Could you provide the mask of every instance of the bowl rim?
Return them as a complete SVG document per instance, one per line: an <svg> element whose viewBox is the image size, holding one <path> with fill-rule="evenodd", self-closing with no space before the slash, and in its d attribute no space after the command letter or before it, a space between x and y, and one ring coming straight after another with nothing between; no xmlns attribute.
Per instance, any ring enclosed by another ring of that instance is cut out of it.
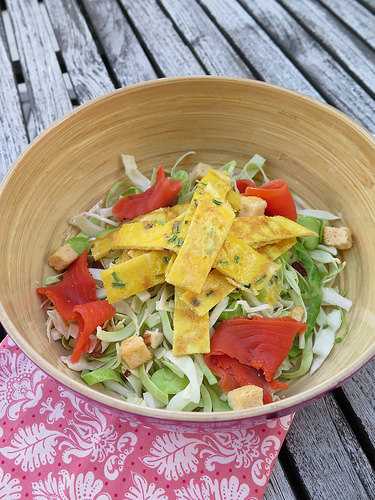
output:
<svg viewBox="0 0 375 500"><path fill-rule="evenodd" d="M204 413L171 411L163 409L156 409L139 406L98 391L70 377L68 373L61 372L53 365L46 360L31 347L15 326L0 301L0 319L7 333L30 359L43 371L56 380L81 395L99 403L134 415L167 421L174 421L191 423L216 422L227 422L252 418L266 417L275 414L284 414L317 398L338 386L368 362L375 356L375 345L371 346L353 363L347 368L343 369L330 379L315 386L303 392L260 407L234 411ZM30 143L9 169L0 187L0 197L6 188L10 178L22 168L21 163L30 150L46 136L76 114L84 112L88 106L92 107L104 101L114 98L119 94L130 94L144 88L164 86L175 83L204 82L214 79L221 83L239 85L250 88L268 88L275 92L292 97L298 100L307 102L323 111L332 115L353 129L354 133L361 135L375 151L375 141L369 132L347 115L328 104L321 102L292 90L286 89L269 83L241 78L210 75L201 76L175 77L164 78L137 83L118 89L94 99L80 106L52 124Z"/></svg>

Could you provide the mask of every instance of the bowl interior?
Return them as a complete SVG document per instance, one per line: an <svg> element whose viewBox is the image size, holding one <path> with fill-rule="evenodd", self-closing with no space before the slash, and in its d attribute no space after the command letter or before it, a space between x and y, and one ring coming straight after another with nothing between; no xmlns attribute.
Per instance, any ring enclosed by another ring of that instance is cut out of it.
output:
<svg viewBox="0 0 375 500"><path fill-rule="evenodd" d="M2 257L0 284L1 319L11 335L37 364L62 382L82 393L116 407L142 413L148 412L85 385L76 373L70 371L58 360L63 351L58 343L49 344L45 332L45 320L35 290L44 276L51 272L46 265L46 258L59 244L69 230L67 223L69 217L93 205L122 174L119 155L126 152L134 155L145 174L161 163L169 168L179 155L189 150L196 151L193 162L202 161L218 166L232 159L242 162L256 152L269 159L267 170L271 177L283 177L308 206L338 212L354 232L355 248L346 254L345 288L354 305L349 321L349 330L342 343L336 346L331 356L317 373L290 384L286 399L263 408L238 413L210 415L210 421L269 413L298 404L323 392L347 377L375 353L374 301L375 269L371 264L375 253L374 221L375 151L369 136L347 118L330 108L288 91L255 82L214 78L164 80L126 88L83 107L43 134L22 156L4 186L0 196L0 253ZM191 420L208 418L201 414L175 414L151 410L158 416Z"/></svg>

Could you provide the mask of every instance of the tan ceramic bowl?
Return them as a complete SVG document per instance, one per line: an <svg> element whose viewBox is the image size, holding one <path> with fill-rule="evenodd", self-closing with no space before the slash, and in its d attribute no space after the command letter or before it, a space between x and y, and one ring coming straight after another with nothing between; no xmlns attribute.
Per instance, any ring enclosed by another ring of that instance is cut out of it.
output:
<svg viewBox="0 0 375 500"><path fill-rule="evenodd" d="M83 395L114 408L141 416L188 422L224 422L286 413L342 383L375 354L375 228L375 146L369 134L342 114L329 107L292 92L258 82L214 77L200 77L159 80L122 89L82 107L42 134L19 159L4 185L0 197L0 303L0 318L9 334L38 366L61 383ZM309 206L339 212L354 232L355 246L347 255L346 284L348 295L354 302L348 334L342 343L337 345L327 361L316 374L291 383L284 399L261 408L215 414L170 412L137 407L98 389L89 387L59 361L62 349L58 342L49 344L45 332L45 321L35 289L49 270L46 265L46 257L62 240L68 229L67 221L70 216L93 205L122 174L119 157L122 152L133 154L146 174L162 162L167 166L188 149L198 152L194 159L218 165L232 159L243 161L256 152L268 159L268 171L272 177L283 177Z"/></svg>

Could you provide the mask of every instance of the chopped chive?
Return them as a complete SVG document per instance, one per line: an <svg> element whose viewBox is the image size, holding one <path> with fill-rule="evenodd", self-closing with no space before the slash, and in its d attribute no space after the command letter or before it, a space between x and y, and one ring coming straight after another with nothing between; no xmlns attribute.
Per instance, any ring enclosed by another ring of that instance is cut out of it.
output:
<svg viewBox="0 0 375 500"><path fill-rule="evenodd" d="M225 265L229 264L228 260L221 260L217 262L219 263L217 264L221 265Z"/></svg>
<svg viewBox="0 0 375 500"><path fill-rule="evenodd" d="M239 255L235 255L234 257L234 261L237 265L240 261L240 257Z"/></svg>
<svg viewBox="0 0 375 500"><path fill-rule="evenodd" d="M167 241L171 243L174 243L177 238L177 236L178 235L174 234L168 238Z"/></svg>
<svg viewBox="0 0 375 500"><path fill-rule="evenodd" d="M215 199L213 199L212 202L217 205L222 205L223 203L222 201Z"/></svg>
<svg viewBox="0 0 375 500"><path fill-rule="evenodd" d="M181 223L180 221L176 221L176 223L175 221L172 227L172 233L174 234L179 232L180 231L180 227Z"/></svg>
<svg viewBox="0 0 375 500"><path fill-rule="evenodd" d="M125 287L125 283L121 280L116 272L112 272L111 275L113 279L112 284L113 287L116 288L123 288Z"/></svg>
<svg viewBox="0 0 375 500"><path fill-rule="evenodd" d="M177 243L176 241L176 246L180 247L181 246L183 245L184 241L184 239L182 238L178 238Z"/></svg>

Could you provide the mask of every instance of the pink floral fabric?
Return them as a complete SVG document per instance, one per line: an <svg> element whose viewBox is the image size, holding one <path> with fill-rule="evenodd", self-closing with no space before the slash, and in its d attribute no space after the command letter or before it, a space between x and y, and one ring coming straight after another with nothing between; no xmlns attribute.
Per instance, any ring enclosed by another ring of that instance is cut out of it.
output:
<svg viewBox="0 0 375 500"><path fill-rule="evenodd" d="M47 376L34 365L8 337L0 347L0 499L67 500L252 500L262 498L281 445L291 422L291 416L271 420L266 423L225 431L198 433L187 432L177 426L164 429L145 425L127 415L123 417L112 413L109 409L77 395Z"/></svg>

